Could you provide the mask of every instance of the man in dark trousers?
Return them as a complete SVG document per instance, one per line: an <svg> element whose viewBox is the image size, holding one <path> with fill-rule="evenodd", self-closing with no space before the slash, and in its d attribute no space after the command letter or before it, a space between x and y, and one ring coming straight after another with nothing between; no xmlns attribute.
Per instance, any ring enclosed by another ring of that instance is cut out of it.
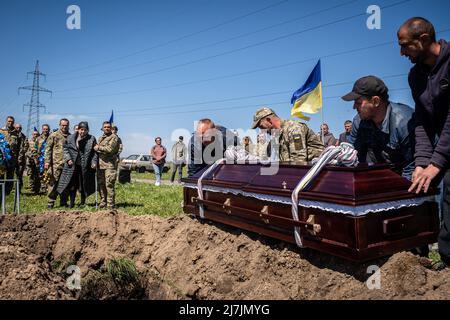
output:
<svg viewBox="0 0 450 320"><path fill-rule="evenodd" d="M407 57L415 65L411 70L409 76L409 83L415 103L416 118L415 133L416 138L415 169L412 178L413 183L408 191L418 193L423 191L427 193L431 184L437 184L443 179L444 183L443 224L438 240L440 256L442 261L445 265L450 266L450 120L450 91L449 86L450 70L450 44L443 40L437 41L434 26L426 19L419 17L414 17L406 21L400 28L397 35L401 55Z"/></svg>

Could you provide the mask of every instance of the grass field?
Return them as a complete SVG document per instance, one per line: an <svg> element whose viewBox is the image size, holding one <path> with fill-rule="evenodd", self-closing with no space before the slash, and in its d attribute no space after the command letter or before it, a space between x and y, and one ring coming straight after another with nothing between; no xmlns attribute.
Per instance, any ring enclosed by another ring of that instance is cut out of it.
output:
<svg viewBox="0 0 450 320"><path fill-rule="evenodd" d="M182 186L164 186L156 187L152 184L135 182L123 185L118 183L116 185L116 201L117 209L132 215L137 215L152 214L164 217L172 216L183 213L181 205L183 199ZM46 195L40 195L36 196L29 193L25 186L22 191L20 206L20 212L29 214L32 213L38 213L50 211L69 210L69 209L59 207L59 198L53 210L47 209L47 199ZM95 211L95 195L91 195L87 200L87 204L82 211ZM7 197L7 212L13 212L13 193ZM24 177L24 185L27 186L27 177ZM80 210L76 206L73 210ZM140 176L145 174L136 174ZM77 198L77 204L79 199Z"/></svg>

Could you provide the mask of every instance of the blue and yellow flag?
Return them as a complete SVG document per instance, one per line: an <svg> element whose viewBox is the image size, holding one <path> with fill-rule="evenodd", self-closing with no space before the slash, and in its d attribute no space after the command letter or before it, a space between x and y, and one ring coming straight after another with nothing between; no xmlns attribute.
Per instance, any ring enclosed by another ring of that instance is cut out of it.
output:
<svg viewBox="0 0 450 320"><path fill-rule="evenodd" d="M291 110L291 116L306 120L307 121L311 119L302 113L308 113L313 114L318 112L322 107L323 102L322 97L321 65L320 59L312 72L303 86L294 93L291 99L293 106Z"/></svg>
<svg viewBox="0 0 450 320"><path fill-rule="evenodd" d="M112 109L111 115L109 121L112 127L114 124L114 114Z"/></svg>

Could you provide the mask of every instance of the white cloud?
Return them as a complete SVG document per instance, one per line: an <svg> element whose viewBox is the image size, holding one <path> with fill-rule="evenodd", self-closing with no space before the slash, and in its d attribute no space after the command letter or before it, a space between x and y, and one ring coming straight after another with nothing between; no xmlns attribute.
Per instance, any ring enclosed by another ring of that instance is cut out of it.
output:
<svg viewBox="0 0 450 320"><path fill-rule="evenodd" d="M65 114L52 114L48 113L50 114L42 114L40 117L41 120L48 121L57 121L62 118L66 118L70 121L80 121L87 120L85 121L91 120L96 118L85 115L81 115Z"/></svg>

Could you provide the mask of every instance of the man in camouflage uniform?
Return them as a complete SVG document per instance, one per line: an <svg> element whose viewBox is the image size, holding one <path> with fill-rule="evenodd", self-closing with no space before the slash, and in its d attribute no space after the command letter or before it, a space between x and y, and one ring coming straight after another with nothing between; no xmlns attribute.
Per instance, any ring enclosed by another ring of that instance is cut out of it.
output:
<svg viewBox="0 0 450 320"><path fill-rule="evenodd" d="M272 109L266 108L261 108L254 114L252 129L259 128L264 130L268 130L268 134L276 134L276 141L279 146L279 160L285 162L298 162L304 164L319 156L324 149L323 145L313 131L305 124L297 121L289 120L284 120L278 117Z"/></svg>
<svg viewBox="0 0 450 320"><path fill-rule="evenodd" d="M111 122L105 121L102 128L104 134L98 139L98 143L93 149L99 153L99 168L97 173L98 179L98 184L100 196L100 208L115 209L115 183L117 175L117 167L118 163L117 159L119 151L119 143L117 135L111 132Z"/></svg>
<svg viewBox="0 0 450 320"><path fill-rule="evenodd" d="M32 137L28 141L29 147L26 153L26 157L27 175L29 180L28 189L34 194L38 194L40 189L40 183L39 170L38 161L36 157L37 153L37 141L39 137L39 131L33 131Z"/></svg>
<svg viewBox="0 0 450 320"><path fill-rule="evenodd" d="M35 148L32 149L32 154L36 161L40 179L44 178L43 177L43 172L39 172L39 158L41 154L41 151L48 138L50 134L50 126L47 124L43 124L41 128L41 134L37 139L35 144ZM47 188L46 183L41 181L40 186L40 193L47 193ZM44 152L45 154L45 150L43 150Z"/></svg>
<svg viewBox="0 0 450 320"><path fill-rule="evenodd" d="M0 133L4 135L6 141L8 142L11 153L11 161L8 166L4 177L0 177L0 178L5 179L14 179L15 170L18 164L20 149L20 140L19 133L15 129L14 125L15 119L11 116L7 116L6 123L5 127L0 129ZM13 187L13 182L7 182L5 187L6 195L10 194Z"/></svg>
<svg viewBox="0 0 450 320"><path fill-rule="evenodd" d="M45 163L44 167L49 177L50 175L50 182L48 186L48 207L49 209L53 208L58 194L57 191L57 187L62 171L64 165L63 152L63 146L69 134L69 119L61 119L59 123L59 130L58 130L50 135L47 140L47 144L45 150ZM67 206L67 194L65 193L60 195L60 206Z"/></svg>
<svg viewBox="0 0 450 320"><path fill-rule="evenodd" d="M15 170L17 179L19 183L20 192L22 190L23 182L23 174L25 170L26 164L26 153L29 149L29 145L27 137L22 132L22 126L19 122L15 124L15 129L18 133L19 137L19 144L20 146L18 162Z"/></svg>
<svg viewBox="0 0 450 320"><path fill-rule="evenodd" d="M121 139L118 135L118 127L114 125L112 125L111 128L112 133L116 135L118 140L119 146L118 152L117 156L119 162L120 159L120 154L122 153L123 149L123 144Z"/></svg>

